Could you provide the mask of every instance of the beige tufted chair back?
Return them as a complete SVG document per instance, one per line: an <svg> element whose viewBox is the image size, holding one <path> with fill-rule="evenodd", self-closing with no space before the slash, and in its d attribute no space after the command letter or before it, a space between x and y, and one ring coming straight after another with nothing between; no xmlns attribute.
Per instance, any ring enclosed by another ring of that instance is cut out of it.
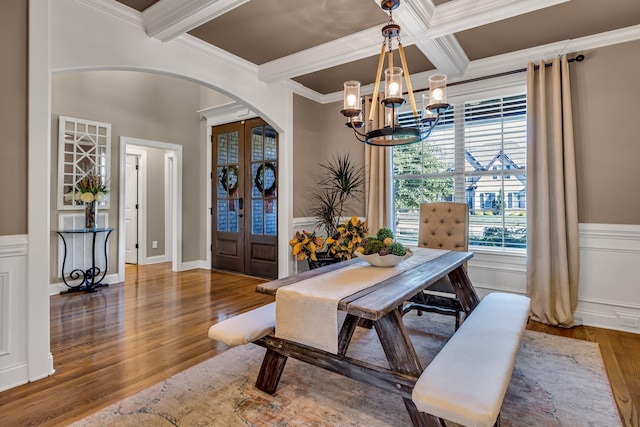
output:
<svg viewBox="0 0 640 427"><path fill-rule="evenodd" d="M444 202L431 203L421 204L420 209L420 216L418 246L437 249L443 249L457 251L468 251L468 206L466 203Z"/></svg>
<svg viewBox="0 0 640 427"><path fill-rule="evenodd" d="M433 203L421 204L418 242L418 246L423 247L456 251L468 251L468 207L467 203L441 202ZM404 305L402 313L405 314L412 310L417 310L420 316L423 311L455 316L455 329L457 330L460 324L462 309L449 279L445 276L429 286L422 292L411 298L408 304Z"/></svg>

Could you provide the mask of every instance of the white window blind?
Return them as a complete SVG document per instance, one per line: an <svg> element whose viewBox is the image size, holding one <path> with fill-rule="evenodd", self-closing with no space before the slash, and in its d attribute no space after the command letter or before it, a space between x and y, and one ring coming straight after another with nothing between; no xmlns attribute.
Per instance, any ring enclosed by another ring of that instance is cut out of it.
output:
<svg viewBox="0 0 640 427"><path fill-rule="evenodd" d="M465 100L452 106L426 140L420 143L393 148L394 208L395 226L398 239L407 243L417 243L419 205L426 202L445 201L456 201L469 203L470 245L510 248L526 248L526 95L517 95L475 100ZM411 113L400 113L400 123L411 118Z"/></svg>

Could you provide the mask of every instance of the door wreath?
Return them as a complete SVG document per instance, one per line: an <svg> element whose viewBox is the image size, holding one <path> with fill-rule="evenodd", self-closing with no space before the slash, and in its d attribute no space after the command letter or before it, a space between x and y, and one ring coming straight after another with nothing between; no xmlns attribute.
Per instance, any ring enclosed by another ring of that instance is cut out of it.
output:
<svg viewBox="0 0 640 427"><path fill-rule="evenodd" d="M268 163L261 164L257 170L254 179L254 183L257 189L261 193L264 191L264 197L271 197L275 196L277 179L276 176L276 168L273 163L267 162ZM274 178L272 184L268 188L264 188L264 177L263 170L266 174L265 168L271 171Z"/></svg>
<svg viewBox="0 0 640 427"><path fill-rule="evenodd" d="M222 168L222 173L220 177L220 182L222 186L229 196L233 197L236 192L238 188L239 183L238 174L238 166L226 166Z"/></svg>

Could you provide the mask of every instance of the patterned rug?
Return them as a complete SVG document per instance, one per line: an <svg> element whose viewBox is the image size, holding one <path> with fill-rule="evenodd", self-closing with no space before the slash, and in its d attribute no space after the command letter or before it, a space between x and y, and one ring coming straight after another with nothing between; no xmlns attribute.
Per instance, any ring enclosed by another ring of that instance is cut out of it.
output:
<svg viewBox="0 0 640 427"><path fill-rule="evenodd" d="M265 349L251 344L234 348L102 410L74 424L75 427L96 426L264 426L290 427L297 426L411 426L402 400L381 390L292 359L288 360L277 391L272 397L253 387ZM503 404L501 417L503 426L570 426L607 427L621 425L597 344L539 333L526 331L518 356L512 379ZM419 317L413 313L405 316L405 322L425 367L454 331L452 317L428 314ZM358 328L348 354L382 366L388 366L374 330Z"/></svg>

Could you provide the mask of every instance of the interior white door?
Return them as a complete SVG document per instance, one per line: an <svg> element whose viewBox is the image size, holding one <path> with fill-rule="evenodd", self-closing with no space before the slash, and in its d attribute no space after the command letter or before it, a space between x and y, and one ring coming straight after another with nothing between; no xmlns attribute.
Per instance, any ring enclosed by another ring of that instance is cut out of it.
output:
<svg viewBox="0 0 640 427"><path fill-rule="evenodd" d="M125 263L138 264L138 155L127 154L126 159L126 173L125 178L126 182L125 191Z"/></svg>

